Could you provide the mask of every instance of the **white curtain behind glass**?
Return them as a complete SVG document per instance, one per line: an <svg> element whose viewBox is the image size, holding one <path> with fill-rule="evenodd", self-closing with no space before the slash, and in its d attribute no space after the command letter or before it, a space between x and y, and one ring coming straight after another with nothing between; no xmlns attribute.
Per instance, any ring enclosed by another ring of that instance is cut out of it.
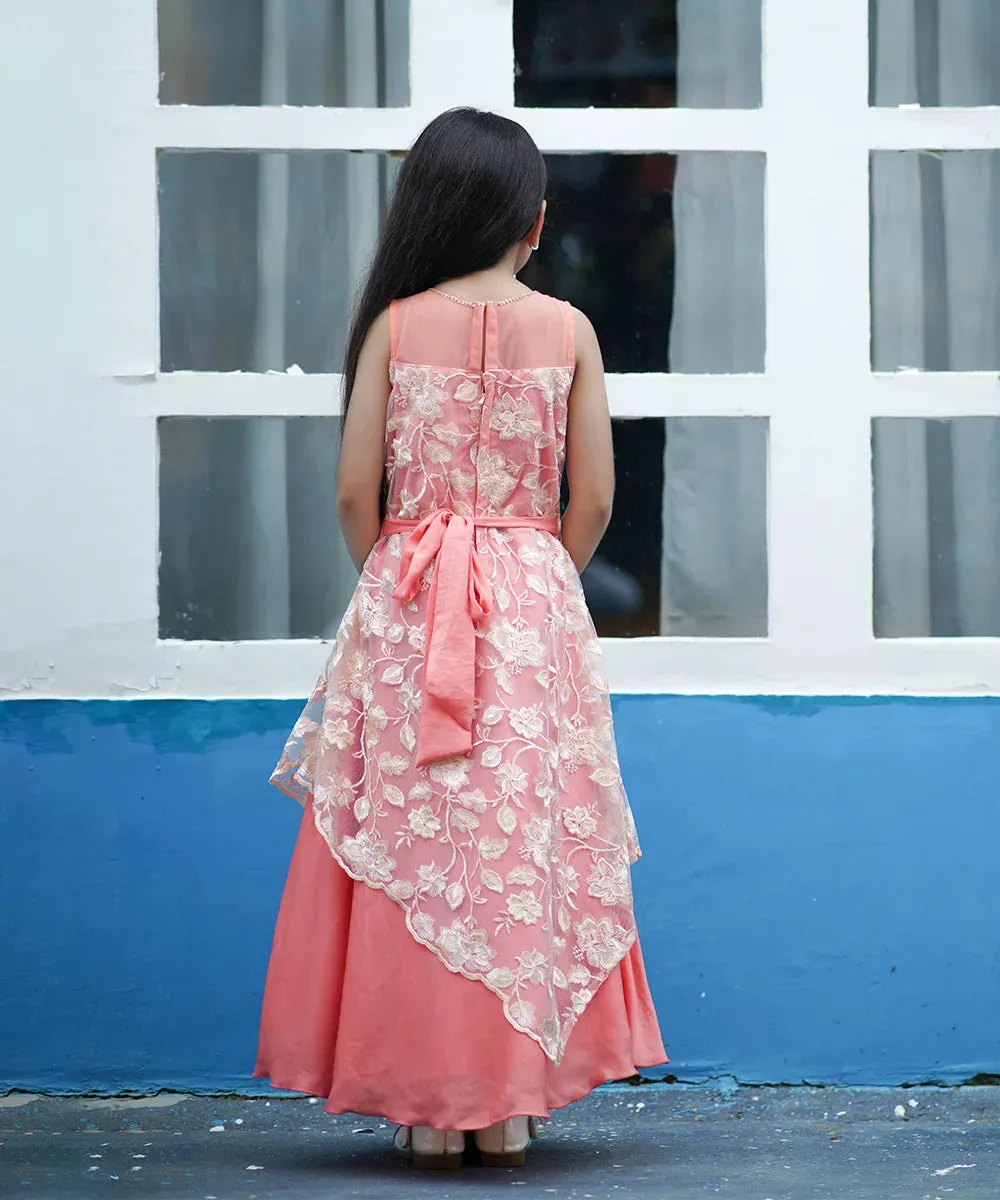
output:
<svg viewBox="0 0 1000 1200"><path fill-rule="evenodd" d="M715 636L758 636L766 633L766 428L761 421L682 418L668 421L665 466L661 603L661 633ZM675 292L670 341L670 365L673 373L758 373L764 368L763 215L765 162L755 154L683 153L678 158L674 195ZM678 0L678 107L754 107L760 104L761 22L759 5L728 0Z"/></svg>
<svg viewBox="0 0 1000 1200"><path fill-rule="evenodd" d="M872 249L873 365L876 370L968 371L1000 369L1000 154L983 152L931 154L875 154L872 164ZM954 422L877 421L873 438L875 489L875 631L878 636L1000 635L1000 421L979 419ZM880 0L873 25L873 101L881 106L908 103L954 106L1000 103L1000 12L995 0L949 0L938 4L909 0Z"/></svg>
<svg viewBox="0 0 1000 1200"><path fill-rule="evenodd" d="M338 443L338 420L270 420L192 423L169 434L161 472L161 545L167 578L161 582L161 602L197 595L195 619L177 621L171 608L160 627L221 639L333 635L357 578L338 529L330 514ZM236 350L243 369L284 372L291 364L305 364L308 370L337 370L351 303L375 241L381 207L391 182L392 165L375 155L264 153L258 156L256 198L256 271L226 265L230 280L255 279L255 293L230 281L236 296L257 315L251 355ZM211 13L195 5L161 8L161 40L178 45L207 45L205 69L211 80L228 69L219 37L256 13L262 20L260 101L269 105L316 103L359 106L407 103L407 5L358 0L303 4L297 0L260 0L244 15L237 5ZM173 229L190 210L190 195L175 169L161 195ZM201 214L198 235L225 247L228 231L216 216ZM204 489L213 494L213 520L233 514L213 536L205 536ZM198 307L218 301L208 279L186 318L197 320Z"/></svg>
<svg viewBox="0 0 1000 1200"><path fill-rule="evenodd" d="M340 533L308 519L316 494L332 490L339 431L332 421L319 437L314 425L292 437L281 420L255 422L245 466L251 503L246 514L250 523L245 597L249 608L246 637L287 637L293 628L308 628L332 638L357 578ZM259 240L257 370L284 369L291 356L284 340L296 322L296 310L289 300L288 221L316 230L316 239L309 239L309 252L337 258L321 275L338 286L309 309L336 326L346 327L350 306L377 238L380 207L379 161L373 156L349 156L336 163L338 191L344 196L343 219L335 237L324 236L331 164L321 156L262 156ZM378 107L380 49L376 7L370 0L344 0L338 12L322 5L291 4L286 0L264 0L264 104L295 102L287 87L292 63L297 81L327 70L327 46L336 37L342 46L343 94L339 102L355 106ZM291 613L291 598L294 593L310 612ZM300 553L289 555L293 538L298 539Z"/></svg>

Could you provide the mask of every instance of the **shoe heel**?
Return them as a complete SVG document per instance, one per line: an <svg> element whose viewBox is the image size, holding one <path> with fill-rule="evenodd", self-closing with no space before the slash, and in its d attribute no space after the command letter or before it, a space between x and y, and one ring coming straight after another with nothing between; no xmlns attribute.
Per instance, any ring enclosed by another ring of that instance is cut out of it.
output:
<svg viewBox="0 0 1000 1200"><path fill-rule="evenodd" d="M431 1129L427 1127L418 1127L410 1131L409 1145L414 1166L422 1170L456 1170L462 1167L465 1142L465 1135L458 1131Z"/></svg>
<svg viewBox="0 0 1000 1200"><path fill-rule="evenodd" d="M532 1134L532 1119L525 1116L506 1119L494 1125L476 1132L475 1139L480 1166L506 1168L525 1166L527 1150Z"/></svg>
<svg viewBox="0 0 1000 1200"><path fill-rule="evenodd" d="M456 1170L462 1168L463 1158L461 1153L422 1154L414 1152L413 1157L413 1164L416 1169L427 1170Z"/></svg>
<svg viewBox="0 0 1000 1200"><path fill-rule="evenodd" d="M479 1151L479 1159L481 1166L489 1168L508 1168L526 1166L526 1150L522 1149L517 1151L497 1152Z"/></svg>

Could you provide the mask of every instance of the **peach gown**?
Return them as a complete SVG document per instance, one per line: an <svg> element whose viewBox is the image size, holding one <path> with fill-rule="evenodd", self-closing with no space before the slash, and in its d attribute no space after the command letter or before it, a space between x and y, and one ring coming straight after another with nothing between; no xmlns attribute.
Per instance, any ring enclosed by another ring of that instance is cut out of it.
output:
<svg viewBox="0 0 1000 1200"><path fill-rule="evenodd" d="M280 908L265 990L256 1071L277 1087L326 1097L326 1110L384 1116L401 1123L474 1130L516 1113L544 1117L600 1084L667 1061L637 942L629 871L640 851L618 766L601 652L575 569L558 537L559 496L574 359L572 309L538 292L500 303L474 304L430 290L390 306L391 384L386 433L387 518L348 608L327 665L287 743L271 780L306 807Z"/></svg>

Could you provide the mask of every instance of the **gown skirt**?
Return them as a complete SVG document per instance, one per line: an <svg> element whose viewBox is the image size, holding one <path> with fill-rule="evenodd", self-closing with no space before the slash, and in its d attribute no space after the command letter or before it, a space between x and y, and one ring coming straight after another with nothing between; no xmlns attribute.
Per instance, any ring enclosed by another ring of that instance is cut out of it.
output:
<svg viewBox="0 0 1000 1200"><path fill-rule="evenodd" d="M351 879L336 861L315 826L311 805L306 805L278 917L264 998L255 1078L269 1077L273 1086L325 1098L327 1112L381 1116L398 1124L477 1130L514 1114L541 1117L589 1093L595 1086L667 1061L637 942L601 986L572 1030L562 1062L554 1065L535 1040L511 1026L498 999L479 983L452 972L408 933L401 908L383 892Z"/></svg>

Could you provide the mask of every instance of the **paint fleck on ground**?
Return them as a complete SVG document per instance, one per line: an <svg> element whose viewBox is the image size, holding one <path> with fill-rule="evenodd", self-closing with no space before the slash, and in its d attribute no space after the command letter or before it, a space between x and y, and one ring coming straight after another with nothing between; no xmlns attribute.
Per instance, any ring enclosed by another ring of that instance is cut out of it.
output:
<svg viewBox="0 0 1000 1200"><path fill-rule="evenodd" d="M461 1173L418 1173L392 1156L391 1127L384 1121L348 1116L333 1119L307 1100L198 1098L165 1094L141 1100L61 1099L14 1095L0 1099L0 1196L28 1196L51 1200L81 1200L105 1194L131 1198L168 1195L176 1200L309 1200L337 1195L369 1200L404 1196L411 1200L554 1196L570 1200L607 1200L612 1197L688 1200L719 1196L737 1200L996 1200L1000 1175L1000 1087L894 1089L708 1088L653 1085L606 1088L555 1116L532 1147L528 1167L521 1171L467 1169Z"/></svg>

